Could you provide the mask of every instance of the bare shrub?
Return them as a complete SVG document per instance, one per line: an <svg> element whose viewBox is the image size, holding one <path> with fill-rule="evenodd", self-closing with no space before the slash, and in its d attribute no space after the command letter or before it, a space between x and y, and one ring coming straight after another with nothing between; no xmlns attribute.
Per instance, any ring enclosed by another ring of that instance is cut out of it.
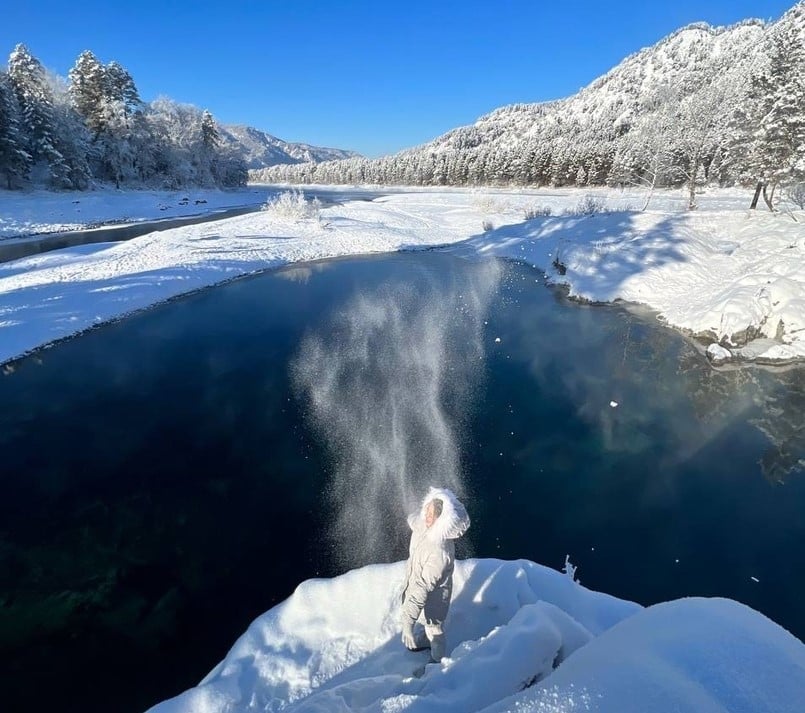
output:
<svg viewBox="0 0 805 713"><path fill-rule="evenodd" d="M604 200L591 194L586 194L575 206L564 211L565 215L580 216L588 216L608 212Z"/></svg>
<svg viewBox="0 0 805 713"><path fill-rule="evenodd" d="M543 205L545 206L529 206L524 209L524 218L527 220L531 220L540 217L548 217L552 215L552 210L550 206Z"/></svg>
<svg viewBox="0 0 805 713"><path fill-rule="evenodd" d="M506 209L506 205L495 196L484 193L480 193L473 196L472 204L479 212L486 213L497 213L502 212Z"/></svg>

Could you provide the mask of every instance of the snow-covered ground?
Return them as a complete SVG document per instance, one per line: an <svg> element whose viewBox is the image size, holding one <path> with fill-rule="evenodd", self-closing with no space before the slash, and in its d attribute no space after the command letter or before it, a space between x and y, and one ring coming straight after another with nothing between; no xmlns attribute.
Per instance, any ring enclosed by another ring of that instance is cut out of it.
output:
<svg viewBox="0 0 805 713"><path fill-rule="evenodd" d="M593 301L626 300L646 304L670 325L700 336L705 344L721 342L709 352L716 361L733 358L780 361L805 358L805 216L747 211L747 191L717 191L701 195L699 211L686 211L683 191L657 194L647 212L636 211L644 197L639 193L599 190L427 190L393 194L371 201L352 201L322 209L318 218L299 219L267 211L149 234L127 242L99 244L68 248L0 265L0 364L58 339L173 297L242 275L289 263L340 256L454 244L456 252L519 258L547 271L555 282L568 284L571 294ZM130 191L97 197L93 194L0 194L3 224L50 230L68 223L77 199L94 221L136 216L146 218L159 212L157 194ZM573 215L590 195L611 211L589 215ZM209 197L217 193L220 205L242 202L235 192L210 192L206 209L216 207ZM251 186L242 198L259 196L267 191ZM525 219L528 208L552 214ZM192 195L187 210L198 210ZM755 336L749 346L736 346ZM98 198L92 211L86 206Z"/></svg>
<svg viewBox="0 0 805 713"><path fill-rule="evenodd" d="M265 191L248 188L237 190L193 189L182 191L146 191L102 189L94 191L64 193L42 190L23 193L16 191L0 190L0 240L31 234L41 234L83 229L109 223L123 223L188 216L210 211L259 203L265 197Z"/></svg>
<svg viewBox="0 0 805 713"><path fill-rule="evenodd" d="M368 566L333 579L304 581L290 598L256 619L217 667L198 686L151 709L151 713L319 712L469 712L569 713L585 711L609 713L799 713L805 700L805 644L757 612L728 599L686 598L646 608L584 588L569 575L530 562L483 559L457 562L453 601L446 625L449 658L426 666L420 678L412 674L428 661L428 652L410 653L400 644L397 614L405 563Z"/></svg>

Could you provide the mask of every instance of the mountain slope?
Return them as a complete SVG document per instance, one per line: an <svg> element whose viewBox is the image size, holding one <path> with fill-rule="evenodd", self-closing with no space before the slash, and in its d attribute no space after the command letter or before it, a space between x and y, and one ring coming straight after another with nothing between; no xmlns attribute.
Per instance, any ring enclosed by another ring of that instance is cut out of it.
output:
<svg viewBox="0 0 805 713"><path fill-rule="evenodd" d="M220 125L218 129L221 140L241 156L249 169L258 169L280 164L293 164L305 162L316 162L337 160L360 156L356 152L297 143L288 143L256 128L242 125Z"/></svg>
<svg viewBox="0 0 805 713"><path fill-rule="evenodd" d="M570 98L546 103L508 105L478 119L473 125L453 130L416 150L443 150L475 144L506 146L532 137L561 136L568 133L562 128L573 124L578 128L607 128L615 132L652 102L658 90L664 86L677 88L681 98L705 89L715 78L714 71L724 63L733 66L732 79L738 66L747 73L759 60L757 49L763 45L764 25L760 20L750 20L735 26L714 28L700 22L681 29L649 48L645 48L623 60L620 64Z"/></svg>
<svg viewBox="0 0 805 713"><path fill-rule="evenodd" d="M379 160L351 159L342 162L272 169L252 178L319 183L385 183L440 185L625 185L689 185L693 203L695 187L706 181L723 184L754 182L772 174L785 180L805 180L805 142L789 131L790 141L772 160L788 162L782 168L768 165L776 133L773 126L760 126L775 111L774 98L805 96L805 2L800 2L773 24L751 19L728 27L712 27L704 23L690 25L624 59L620 64L569 98L549 102L504 106L478 119L474 124L457 128L425 144ZM805 106L784 120L805 132Z"/></svg>

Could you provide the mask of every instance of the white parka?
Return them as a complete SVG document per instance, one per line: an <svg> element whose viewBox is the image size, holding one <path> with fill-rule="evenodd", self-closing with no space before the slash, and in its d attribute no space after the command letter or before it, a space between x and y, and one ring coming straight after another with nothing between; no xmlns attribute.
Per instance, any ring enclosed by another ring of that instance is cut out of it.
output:
<svg viewBox="0 0 805 713"><path fill-rule="evenodd" d="M462 536L470 526L470 519L463 505L449 489L431 488L423 500L419 512L408 516L408 523L412 530L404 591L402 597L402 618L414 624L423 610L426 623L430 625L439 625L444 622L449 608L452 591L452 579L455 557L455 540ZM436 498L443 502L442 512L429 529L425 523L425 511L429 502Z"/></svg>

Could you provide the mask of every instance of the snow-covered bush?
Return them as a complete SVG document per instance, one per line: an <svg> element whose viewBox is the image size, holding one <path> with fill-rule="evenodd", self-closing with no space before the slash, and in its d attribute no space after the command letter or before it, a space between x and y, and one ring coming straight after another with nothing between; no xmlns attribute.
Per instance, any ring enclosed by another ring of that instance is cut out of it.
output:
<svg viewBox="0 0 805 713"><path fill-rule="evenodd" d="M538 217L548 217L552 215L552 210L550 206L544 205L542 206L529 206L524 209L524 218L527 220L531 220Z"/></svg>
<svg viewBox="0 0 805 713"><path fill-rule="evenodd" d="M262 207L263 211L271 212L278 217L295 220L310 219L318 220L322 206L318 198L308 200L300 190L292 190L283 192L277 195L270 197Z"/></svg>
<svg viewBox="0 0 805 713"><path fill-rule="evenodd" d="M593 215L601 213L608 212L606 205L604 200L591 194L587 194L573 207L565 210L566 215L578 216Z"/></svg>
<svg viewBox="0 0 805 713"><path fill-rule="evenodd" d="M566 555L564 566L562 570L569 579L574 582L580 583L576 576L577 567L571 563L569 559L569 555Z"/></svg>
<svg viewBox="0 0 805 713"><path fill-rule="evenodd" d="M481 212L486 214L491 213L499 213L505 211L506 207L505 203L501 202L496 196L484 193L479 193L474 196L472 202L474 207Z"/></svg>
<svg viewBox="0 0 805 713"><path fill-rule="evenodd" d="M493 230L494 228L494 224L489 220L483 220L482 223L482 227L484 232L488 232Z"/></svg>

